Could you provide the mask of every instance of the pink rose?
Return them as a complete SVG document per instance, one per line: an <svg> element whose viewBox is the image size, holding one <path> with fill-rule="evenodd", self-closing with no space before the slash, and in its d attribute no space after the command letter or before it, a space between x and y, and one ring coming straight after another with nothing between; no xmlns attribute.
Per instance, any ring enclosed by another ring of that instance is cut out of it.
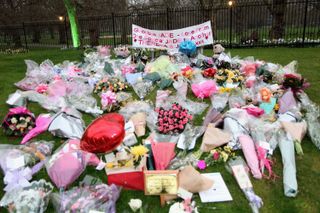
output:
<svg viewBox="0 0 320 213"><path fill-rule="evenodd" d="M213 155L213 159L216 160L218 160L220 156L221 155L217 152L216 151Z"/></svg>

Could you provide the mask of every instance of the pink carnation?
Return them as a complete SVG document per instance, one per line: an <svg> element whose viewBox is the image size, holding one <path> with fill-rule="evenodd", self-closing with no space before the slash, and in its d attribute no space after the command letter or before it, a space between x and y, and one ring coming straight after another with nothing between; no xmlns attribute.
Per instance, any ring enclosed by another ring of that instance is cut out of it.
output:
<svg viewBox="0 0 320 213"><path fill-rule="evenodd" d="M42 94L46 92L48 88L48 85L46 84L39 84L36 88L36 90L37 92Z"/></svg>
<svg viewBox="0 0 320 213"><path fill-rule="evenodd" d="M206 162L203 160L199 160L197 164L198 168L201 170L207 169L206 168Z"/></svg>

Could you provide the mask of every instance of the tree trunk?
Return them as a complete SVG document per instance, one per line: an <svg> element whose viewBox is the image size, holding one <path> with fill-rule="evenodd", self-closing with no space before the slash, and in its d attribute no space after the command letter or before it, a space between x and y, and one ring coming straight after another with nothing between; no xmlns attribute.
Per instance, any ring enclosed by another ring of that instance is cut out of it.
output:
<svg viewBox="0 0 320 213"><path fill-rule="evenodd" d="M20 38L19 30L17 30L13 29L12 32L12 37L14 45L15 48L19 48L22 47L21 36Z"/></svg>
<svg viewBox="0 0 320 213"><path fill-rule="evenodd" d="M80 43L79 30L77 17L76 12L76 8L72 0L64 0L64 2L66 9L67 10L70 24L72 36L73 46L76 48L80 47Z"/></svg>
<svg viewBox="0 0 320 213"><path fill-rule="evenodd" d="M93 46L98 46L99 44L99 29L95 27L96 28L91 28L89 29L90 45Z"/></svg>
<svg viewBox="0 0 320 213"><path fill-rule="evenodd" d="M285 15L287 4L287 0L273 0L272 11L271 9L272 19L272 27L270 31L270 39L279 39L284 37L285 33Z"/></svg>
<svg viewBox="0 0 320 213"><path fill-rule="evenodd" d="M121 39L122 44L127 44L127 27L126 16L125 16L121 18L122 24Z"/></svg>
<svg viewBox="0 0 320 213"><path fill-rule="evenodd" d="M58 26L59 36L59 44L66 44L66 34L64 26L61 24Z"/></svg>
<svg viewBox="0 0 320 213"><path fill-rule="evenodd" d="M32 42L35 43L40 43L41 36L40 31L40 29L36 27L35 27L33 31L33 37Z"/></svg>

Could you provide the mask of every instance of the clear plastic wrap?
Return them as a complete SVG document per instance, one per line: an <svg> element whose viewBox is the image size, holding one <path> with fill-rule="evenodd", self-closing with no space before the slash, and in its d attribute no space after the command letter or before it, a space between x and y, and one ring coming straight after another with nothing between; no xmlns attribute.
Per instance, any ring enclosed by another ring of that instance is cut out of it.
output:
<svg viewBox="0 0 320 213"><path fill-rule="evenodd" d="M263 203L262 199L257 195L255 193L247 171L247 166L243 159L240 157L236 157L236 158L229 160L227 164L230 171L234 176L237 180L238 184L248 200L253 213L258 213L260 208L262 207Z"/></svg>
<svg viewBox="0 0 320 213"><path fill-rule="evenodd" d="M220 112L224 110L224 109L227 105L227 104L229 97L230 94L226 92L227 93L218 93L214 94L210 97L211 101L212 107L218 111L220 111Z"/></svg>
<svg viewBox="0 0 320 213"><path fill-rule="evenodd" d="M6 193L0 202L0 206L7 208L10 213L44 213L47 208L52 190L53 190L53 186L49 183L42 179L40 180L31 182L30 186L25 187L21 189L14 190Z"/></svg>
<svg viewBox="0 0 320 213"><path fill-rule="evenodd" d="M232 147L234 149L238 149L241 147L239 141L238 142L238 137L242 135L250 135L250 133L248 124L249 124L248 116L245 110L236 108L233 108L226 113L224 121L224 130L225 130L231 133L233 137L231 141L228 145Z"/></svg>
<svg viewBox="0 0 320 213"><path fill-rule="evenodd" d="M76 138L80 139L82 137L84 130L85 126L84 121L80 118L75 116L69 115L68 114L63 112L59 112L54 116L53 117L51 122L48 127L48 131L52 133L55 137L56 136L64 138Z"/></svg>
<svg viewBox="0 0 320 213"><path fill-rule="evenodd" d="M284 192L285 196L290 197L296 197L296 196L298 192L298 187L296 175L296 167L295 156L294 145L293 141L287 138L285 132L283 131L279 131L278 136L280 152L281 152L283 165L283 176Z"/></svg>
<svg viewBox="0 0 320 213"><path fill-rule="evenodd" d="M312 141L317 148L320 149L320 130L319 132L320 126L320 120L319 122L320 115L320 111L319 106L318 106L313 102L310 100L306 93L300 93L299 98L301 103L302 109L304 109L306 111L305 118L306 121L308 126L308 133Z"/></svg>
<svg viewBox="0 0 320 213"><path fill-rule="evenodd" d="M19 90L18 90L14 93L10 94L6 102L8 105L15 106L21 106L26 107L27 102L25 98L22 96L22 92Z"/></svg>
<svg viewBox="0 0 320 213"><path fill-rule="evenodd" d="M50 73L50 69L41 69L37 63L33 61L29 60L25 60L26 66L27 64L27 69L25 78L15 84L17 87L23 90L34 90L39 84L43 83L50 82L53 77L53 73ZM42 68L49 66L50 63L48 63L44 62Z"/></svg>
<svg viewBox="0 0 320 213"><path fill-rule="evenodd" d="M50 155L53 147L53 142L39 141L30 143L26 146L18 145L8 145L4 144L0 146L0 164L1 168L4 173L4 183L6 184L5 191L10 191L28 186L30 185L29 181L32 179L32 175L36 173L43 167L45 158ZM39 160L40 162L36 164Z"/></svg>
<svg viewBox="0 0 320 213"><path fill-rule="evenodd" d="M0 144L0 164L2 171L3 171L5 175L7 171L13 170L25 167L26 166L33 166L37 162L40 160L44 160L46 157L50 155L53 148L53 141L48 142L46 141L34 141L36 142L31 142L26 145L27 146L22 145Z"/></svg>
<svg viewBox="0 0 320 213"><path fill-rule="evenodd" d="M146 96L153 90L153 85L152 81L146 80L141 80L139 81L138 81L133 85L132 86L135 92L142 101L145 97Z"/></svg>
<svg viewBox="0 0 320 213"><path fill-rule="evenodd" d="M109 186L105 184L96 184L94 185L87 185L79 187L74 187L67 191L63 191L60 193L53 193L51 196L52 201L55 208L56 212L60 213L71 212L87 213L88 212L103 212L114 213L116 212L116 208L115 204L118 199L120 195L120 188L113 184Z"/></svg>

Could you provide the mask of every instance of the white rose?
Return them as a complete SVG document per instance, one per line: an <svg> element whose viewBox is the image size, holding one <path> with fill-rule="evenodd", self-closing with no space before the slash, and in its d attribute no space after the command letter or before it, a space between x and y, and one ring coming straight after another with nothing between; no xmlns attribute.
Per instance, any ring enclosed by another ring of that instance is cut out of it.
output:
<svg viewBox="0 0 320 213"><path fill-rule="evenodd" d="M182 203L177 202L175 203L170 207L169 212L170 213L187 213L184 211L184 207Z"/></svg>
<svg viewBox="0 0 320 213"><path fill-rule="evenodd" d="M140 209L142 205L142 201L139 199L131 199L129 203L128 204L133 212L135 212Z"/></svg>
<svg viewBox="0 0 320 213"><path fill-rule="evenodd" d="M11 122L12 124L16 124L17 122L17 120L14 116L12 119L11 117Z"/></svg>

